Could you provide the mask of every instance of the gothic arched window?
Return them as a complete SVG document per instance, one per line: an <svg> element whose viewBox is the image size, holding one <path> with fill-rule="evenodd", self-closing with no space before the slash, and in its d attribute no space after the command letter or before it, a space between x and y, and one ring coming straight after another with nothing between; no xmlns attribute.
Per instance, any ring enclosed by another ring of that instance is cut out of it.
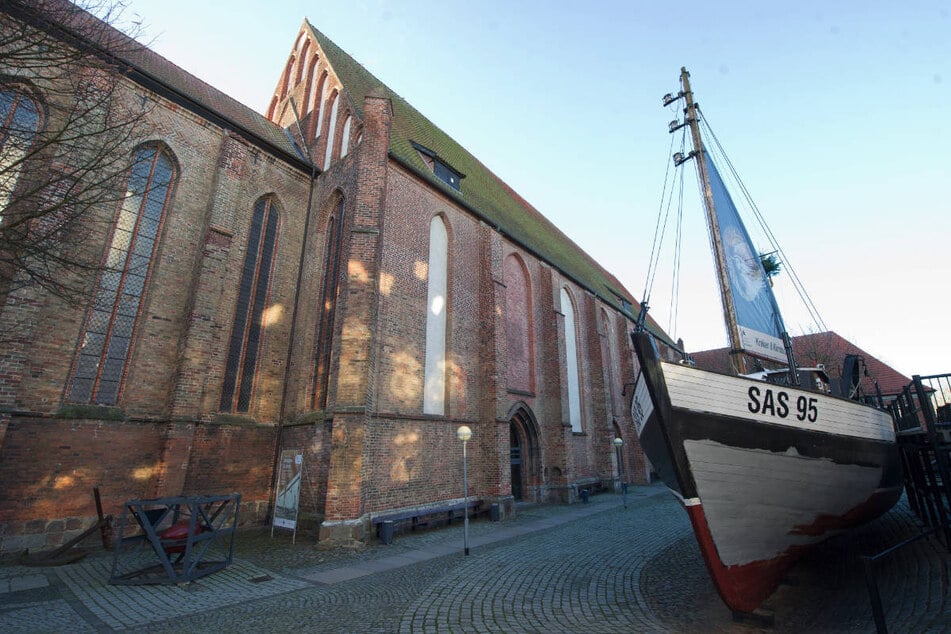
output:
<svg viewBox="0 0 951 634"><path fill-rule="evenodd" d="M566 361L568 408L570 424L573 432L582 432L582 426L580 376L578 356L577 336L574 305L567 289L561 288L561 306L564 317L564 349Z"/></svg>
<svg viewBox="0 0 951 634"><path fill-rule="evenodd" d="M105 266L100 275L93 305L87 315L70 384L68 400L73 402L112 405L117 403L139 317L142 296L153 265L159 235L169 204L176 174L171 159L157 146L144 146L136 152L130 172L126 194L120 208L107 253Z"/></svg>
<svg viewBox="0 0 951 634"><path fill-rule="evenodd" d="M219 407L222 412L249 412L258 358L263 339L262 334L265 312L268 306L270 285L279 227L279 216L277 207L272 197L268 196L258 200L254 207L238 292Z"/></svg>
<svg viewBox="0 0 951 634"><path fill-rule="evenodd" d="M332 158L335 135L335 130L337 118L339 101L339 94L335 92L330 99L331 105L328 128L326 149L323 169L328 169Z"/></svg>
<svg viewBox="0 0 951 634"><path fill-rule="evenodd" d="M511 254L503 261L503 271L505 287L506 307L505 317L507 352L507 388L519 392L534 393L534 346L532 324L532 300L528 274L521 259L515 254Z"/></svg>
<svg viewBox="0 0 951 634"><path fill-rule="evenodd" d="M448 237L446 225L442 217L438 216L431 219L429 236L430 240L428 266L425 357L423 414L445 415L447 303L448 277Z"/></svg>
<svg viewBox="0 0 951 634"><path fill-rule="evenodd" d="M340 157L343 158L349 152L349 139L351 131L352 117L348 114L344 122L341 137L341 146Z"/></svg>

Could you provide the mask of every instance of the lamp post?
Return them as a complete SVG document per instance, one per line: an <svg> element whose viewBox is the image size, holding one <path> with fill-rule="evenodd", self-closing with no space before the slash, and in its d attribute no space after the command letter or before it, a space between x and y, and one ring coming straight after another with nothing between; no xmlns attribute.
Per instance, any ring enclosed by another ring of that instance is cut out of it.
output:
<svg viewBox="0 0 951 634"><path fill-rule="evenodd" d="M618 437L613 439L613 444L616 449L618 464L619 477L621 481L622 497L624 508L627 508L626 495L627 486L624 480L623 459L622 447L624 443L622 438Z"/></svg>
<svg viewBox="0 0 951 634"><path fill-rule="evenodd" d="M469 556L468 531L468 496L467 473L467 457L466 450L467 442L472 438L472 430L467 426L460 426L457 430L457 438L462 442L463 452L463 473L464 495L464 555Z"/></svg>

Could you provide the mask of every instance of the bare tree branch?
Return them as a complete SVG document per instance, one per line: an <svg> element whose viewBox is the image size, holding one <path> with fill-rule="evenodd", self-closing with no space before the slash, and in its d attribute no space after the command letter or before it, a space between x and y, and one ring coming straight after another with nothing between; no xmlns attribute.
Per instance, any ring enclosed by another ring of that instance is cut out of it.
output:
<svg viewBox="0 0 951 634"><path fill-rule="evenodd" d="M104 269L103 248L118 209L125 197L132 149L137 140L147 137L148 115L154 104L125 77L128 67L122 60L142 47L133 39L140 25L130 22L124 34L111 26L121 20L125 5L112 1L88 0L77 5L61 0L11 0L0 7L0 300L25 289L43 289L73 306L87 306L97 273Z"/></svg>

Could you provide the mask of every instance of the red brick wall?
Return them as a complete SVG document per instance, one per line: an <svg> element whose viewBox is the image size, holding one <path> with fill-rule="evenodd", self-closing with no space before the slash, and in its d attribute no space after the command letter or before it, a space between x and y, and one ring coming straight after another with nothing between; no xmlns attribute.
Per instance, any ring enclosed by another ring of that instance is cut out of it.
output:
<svg viewBox="0 0 951 634"><path fill-rule="evenodd" d="M3 549L52 545L95 517L91 487L100 483L108 512L117 513L124 499L239 490L243 494L242 519L262 521L268 507L285 372L311 175L263 153L240 138L160 98L150 114L151 135L129 141L128 153L140 142L161 143L175 163L177 177L142 306L124 385L116 410L125 420L91 421L56 418L63 401L86 310L26 291L8 297L0 310L0 329L19 332L20 337L0 350L0 406L10 412L0 442L0 471L4 478L0 497ZM241 425L195 425L216 419L226 347L253 205L262 195L274 195L281 210L281 227L251 411ZM92 229L108 225L117 209L112 205L90 220ZM97 244L93 230L88 244L102 251L105 237ZM87 282L92 289L96 279L90 274Z"/></svg>
<svg viewBox="0 0 951 634"><path fill-rule="evenodd" d="M457 424L443 420L419 420L391 418L379 418L368 428L365 440L366 444L373 447L373 457L369 456L365 467L367 472L365 490L367 502L363 512L374 512L462 497L462 447L456 436ZM480 462L479 451L470 444L468 449L471 466ZM473 467L471 473L474 477L482 471ZM481 489L470 479L470 489Z"/></svg>
<svg viewBox="0 0 951 634"><path fill-rule="evenodd" d="M221 494L237 492L242 494L242 521L251 522L263 520L272 496L272 481L277 455L277 428L268 426L236 426L211 424L198 426L195 430L184 486L182 493L186 495Z"/></svg>
<svg viewBox="0 0 951 634"><path fill-rule="evenodd" d="M149 282L144 293L119 405L128 416L161 420L169 416L211 420L217 410L224 360L253 205L263 194L274 194L281 210L281 227L269 301L268 324L263 338L251 415L261 422L276 423L280 408L292 310L295 298L306 205L308 200L309 175L265 155L242 140L181 109L161 100L150 115L155 134L129 143L129 153L138 142L160 142L177 165L177 179L163 227ZM56 413L63 401L86 310L66 305L52 297L33 300L27 292L18 297L9 297L0 317L0 326L7 328L24 321L29 324L27 351L11 349L9 358L0 357L0 376L16 374L16 381L5 381L0 396L14 384L16 393L6 399L15 409L48 414ZM89 219L95 227L113 216L117 209L110 205L99 219ZM94 275L89 275L90 289L95 284Z"/></svg>
<svg viewBox="0 0 951 634"><path fill-rule="evenodd" d="M324 517L324 503L327 493L327 482L330 459L331 442L329 437L332 427L330 423L321 419L308 424L302 424L284 427L282 431L282 449L300 449L304 451L301 489L299 501L299 520L310 529L315 528Z"/></svg>
<svg viewBox="0 0 951 634"><path fill-rule="evenodd" d="M16 417L9 422L0 451L0 537L0 553L28 548L36 550L59 545L96 521L93 487L99 485L105 514L119 515L126 500L169 496L240 492L242 496L242 522L261 522L270 500L276 435L274 427L236 427L179 423L157 424L150 422L73 420Z"/></svg>
<svg viewBox="0 0 951 634"><path fill-rule="evenodd" d="M571 500L571 485L585 480L610 478L614 418L624 432L632 429L626 406L609 407L603 326L599 332L600 301L477 218L464 205L388 157L392 107L386 99L368 98L351 132L350 152L311 182L311 174L267 154L236 135L162 99L149 117L154 133L133 142L161 143L175 160L178 176L143 303L118 411L124 420L66 420L59 414L86 312L28 292L8 296L0 310L0 328L21 333L0 351L0 482L0 527L4 548L60 540L93 517L91 486L102 484L108 512L116 512L126 498L241 491L244 520L263 521L269 504L276 454L280 447L305 449L305 474L301 499L304 514L350 524L375 511L458 498L461 494L461 445L454 434L462 423L474 429L469 451L470 494L485 497L510 495L509 416L516 404L529 408L538 426L537 472L531 475L543 499ZM217 407L252 209L263 195L274 196L280 210L281 225L251 409L246 416L222 416ZM446 415L423 416L422 403L429 223L436 214L445 218L449 241ZM584 431L573 435L567 422L563 324L559 294L565 285L576 300ZM333 329L315 340L326 258L328 218L343 199L343 244ZM313 412L314 353L323 344L333 350L325 411ZM624 333L630 324L609 309L624 383L633 380L631 348ZM310 151L322 165L327 132L314 144L314 112L303 112ZM505 272L505 258L517 256L525 267L520 282ZM632 465L643 459L634 441L625 445ZM117 210L108 208L95 226L106 226ZM291 86L289 91L301 104L306 86ZM338 113L337 145L348 110ZM512 337L514 331L526 332L527 342Z"/></svg>

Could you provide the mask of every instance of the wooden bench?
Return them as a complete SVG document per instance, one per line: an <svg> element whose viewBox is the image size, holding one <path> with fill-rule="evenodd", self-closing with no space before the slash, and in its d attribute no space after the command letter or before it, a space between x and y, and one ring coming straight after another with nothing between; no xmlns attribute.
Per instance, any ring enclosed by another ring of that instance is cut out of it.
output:
<svg viewBox="0 0 951 634"><path fill-rule="evenodd" d="M409 527L411 531L433 524L445 523L450 524L456 519L463 519L467 509L469 518L475 517L489 511L489 507L483 505L481 500L471 500L467 503L463 502L398 510L391 512L385 512L372 516L371 521L375 529L376 536L385 544L391 543L397 524L409 521Z"/></svg>
<svg viewBox="0 0 951 634"><path fill-rule="evenodd" d="M584 502L592 495L604 492L608 490L603 480L597 480L589 482L577 484L578 499Z"/></svg>

